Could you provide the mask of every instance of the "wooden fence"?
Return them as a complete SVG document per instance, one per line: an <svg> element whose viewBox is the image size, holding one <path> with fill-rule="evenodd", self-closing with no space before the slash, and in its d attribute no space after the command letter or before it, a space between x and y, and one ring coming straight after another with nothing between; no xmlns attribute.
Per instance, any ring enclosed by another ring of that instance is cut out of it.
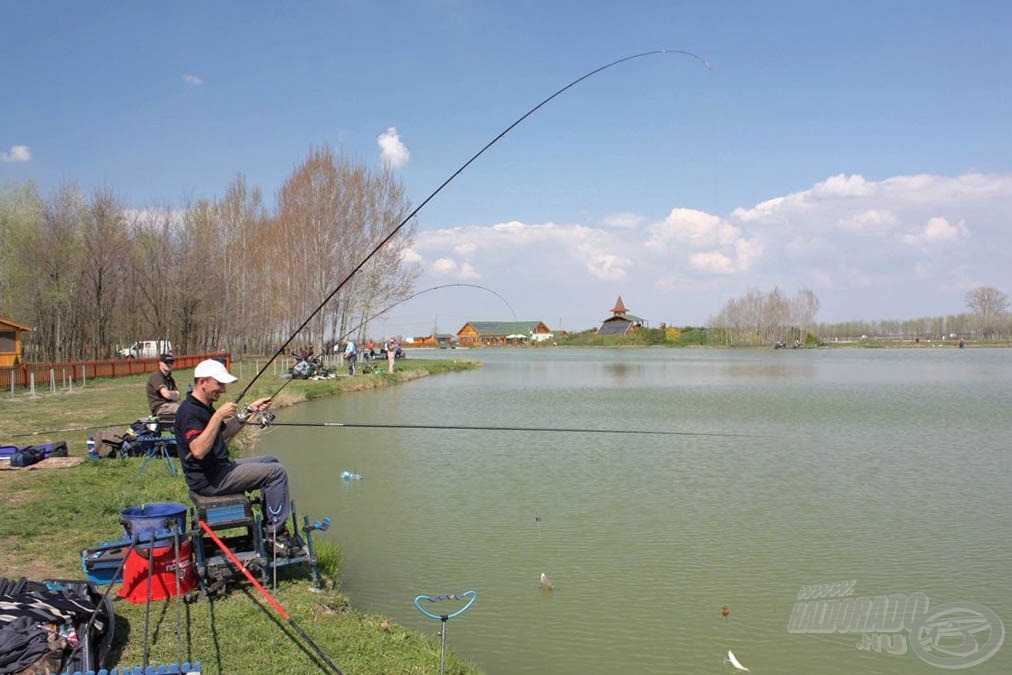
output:
<svg viewBox="0 0 1012 675"><path fill-rule="evenodd" d="M126 359L82 361L59 363L28 363L15 366L0 366L0 391L9 391L13 388L28 388L33 380L37 388L46 387L53 380L57 386L62 386L68 381L78 385L86 384L89 379L117 377L150 373L157 368L158 358L143 358L141 359ZM227 368L231 366L230 353L225 352L175 356L173 369L182 369L191 368L201 361L210 358L223 360Z"/></svg>

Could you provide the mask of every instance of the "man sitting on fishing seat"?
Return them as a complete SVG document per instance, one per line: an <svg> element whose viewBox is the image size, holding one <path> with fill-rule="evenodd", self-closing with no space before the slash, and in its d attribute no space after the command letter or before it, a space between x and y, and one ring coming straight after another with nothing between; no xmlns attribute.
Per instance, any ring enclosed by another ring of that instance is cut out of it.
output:
<svg viewBox="0 0 1012 675"><path fill-rule="evenodd" d="M195 367L193 389L177 410L174 427L178 452L188 486L192 492L202 496L216 496L238 494L257 489L262 492L265 532L268 548L276 555L290 555L302 547L297 537L291 537L286 525L289 509L288 475L285 468L275 457L247 457L232 461L229 456L227 442L241 430L242 424L237 415L237 404L229 400L216 409L212 406L226 390L226 385L238 381L219 360L209 359L201 362ZM264 397L249 404L250 411L264 411L272 399Z"/></svg>
<svg viewBox="0 0 1012 675"><path fill-rule="evenodd" d="M171 373L174 363L174 358L172 354L160 354L158 362L158 368L149 376L146 386L146 392L148 403L152 416L157 417L164 416L171 417L176 411L180 404L180 394Z"/></svg>

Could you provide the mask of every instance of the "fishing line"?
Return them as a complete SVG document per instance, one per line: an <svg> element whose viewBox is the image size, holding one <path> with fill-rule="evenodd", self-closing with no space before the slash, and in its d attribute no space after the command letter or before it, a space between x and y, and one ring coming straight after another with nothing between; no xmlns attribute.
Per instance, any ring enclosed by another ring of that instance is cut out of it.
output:
<svg viewBox="0 0 1012 675"><path fill-rule="evenodd" d="M349 336L364 325L401 304L429 292L446 288L459 287L475 288L486 291L496 296L506 305L514 319L515 328L519 326L519 322L513 309L505 297L491 289L480 285L467 283L452 283L439 285L422 290L392 304L370 316L337 338L336 343L340 344ZM266 409L259 412L263 421L260 423L262 428L268 426L274 418L268 411L274 400L295 378L290 377L276 390L269 396L271 402ZM247 423L256 415L244 411L240 417L240 421Z"/></svg>
<svg viewBox="0 0 1012 675"><path fill-rule="evenodd" d="M581 76L559 89L536 105L514 121L465 162L419 204L370 251L321 302L293 332L290 336L242 390L234 401L238 403L272 363L279 357L296 337L310 322L337 294L350 280L359 271L413 218L452 181L483 154L517 126L552 100L574 86L602 71L625 62L648 56L674 54L687 56L700 61L709 71L710 65L706 60L689 51L662 49L639 53L621 58L594 69Z"/></svg>
<svg viewBox="0 0 1012 675"><path fill-rule="evenodd" d="M380 311L365 319L353 328L345 332L336 342L340 342L370 321L382 315L403 303L429 292L442 289L456 287L461 287L474 288L486 291L498 297L506 305L514 319L515 328L519 326L519 322L515 313L512 307L506 299L502 295L491 289L480 285L467 283L452 283L439 285L428 288L413 294L386 307Z"/></svg>
<svg viewBox="0 0 1012 675"><path fill-rule="evenodd" d="M101 429L109 427L128 427L139 420L134 419L129 422L119 424L111 423L95 426L69 428L54 430L30 432L10 435L12 438L53 434L86 430Z"/></svg>
<svg viewBox="0 0 1012 675"><path fill-rule="evenodd" d="M758 435L717 432L699 432L652 430L622 429L569 428L561 427L524 427L502 426L466 425L397 424L370 423L318 422L283 422L271 421L268 426L311 427L329 428L414 429L483 431L544 432L585 433L679 436L704 437L762 438Z"/></svg>

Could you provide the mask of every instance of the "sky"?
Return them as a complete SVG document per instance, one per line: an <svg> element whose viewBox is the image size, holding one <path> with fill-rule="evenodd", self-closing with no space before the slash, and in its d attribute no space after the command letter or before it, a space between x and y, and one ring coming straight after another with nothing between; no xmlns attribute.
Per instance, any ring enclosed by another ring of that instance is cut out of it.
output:
<svg viewBox="0 0 1012 675"><path fill-rule="evenodd" d="M987 285L1012 294L1012 100L1012 3L995 1L754 2L453 0L308 2L40 3L0 0L0 186L32 180L46 197L70 181L86 192L109 187L129 209L180 208L198 198L219 198L240 173L272 204L283 182L312 149L326 145L352 160L395 172L413 205L419 205L478 151L538 103L577 78L624 57L665 49L609 67L564 92L508 132L419 211L417 236L407 258L421 270L414 297L375 321L379 332L406 335L455 332L468 321L541 320L554 330L582 330L600 325L620 295L629 311L653 325L703 325L729 301L750 292L813 290L820 302L817 322L892 320L963 313L968 290Z"/></svg>

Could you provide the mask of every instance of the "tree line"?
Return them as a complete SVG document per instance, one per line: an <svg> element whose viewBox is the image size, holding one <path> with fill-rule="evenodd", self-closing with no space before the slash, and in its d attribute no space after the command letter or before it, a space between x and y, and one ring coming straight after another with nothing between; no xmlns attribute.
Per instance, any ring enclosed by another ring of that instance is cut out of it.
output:
<svg viewBox="0 0 1012 675"><path fill-rule="evenodd" d="M800 289L793 298L788 297L778 286L766 293L751 288L744 296L728 300L718 314L707 323L712 342L718 342L730 345L746 345L750 346L769 345L781 342L798 340L804 343L814 324L814 318L821 305L815 293L807 289Z"/></svg>
<svg viewBox="0 0 1012 675"><path fill-rule="evenodd" d="M239 173L220 198L195 200L179 210L160 208L141 211L128 209L110 187L86 195L70 182L45 199L32 182L7 185L0 193L0 316L33 328L24 336L26 360L51 361L111 358L115 349L141 339L171 339L177 353L225 350L237 354L273 354L322 301L401 221L411 208L402 185L389 170L374 170L322 148L313 148L278 189L274 207L266 207L261 191ZM401 257L413 240L416 224L412 221L390 240L314 318L292 343L296 346L311 345L317 350L362 322L355 336L364 335L373 312L408 294L420 271Z"/></svg>
<svg viewBox="0 0 1012 675"><path fill-rule="evenodd" d="M967 312L953 315L902 320L857 321L833 323L815 323L815 317L821 305L814 292L803 288L791 299L778 287L766 293L751 289L744 296L728 300L719 313L708 322L710 341L732 345L770 345L779 342L792 343L796 340L809 344L823 340L841 339L850 340L869 336L911 340L963 338L981 340L1012 341L1012 314L1008 314L1009 298L1005 293L992 286L973 288L965 296Z"/></svg>

